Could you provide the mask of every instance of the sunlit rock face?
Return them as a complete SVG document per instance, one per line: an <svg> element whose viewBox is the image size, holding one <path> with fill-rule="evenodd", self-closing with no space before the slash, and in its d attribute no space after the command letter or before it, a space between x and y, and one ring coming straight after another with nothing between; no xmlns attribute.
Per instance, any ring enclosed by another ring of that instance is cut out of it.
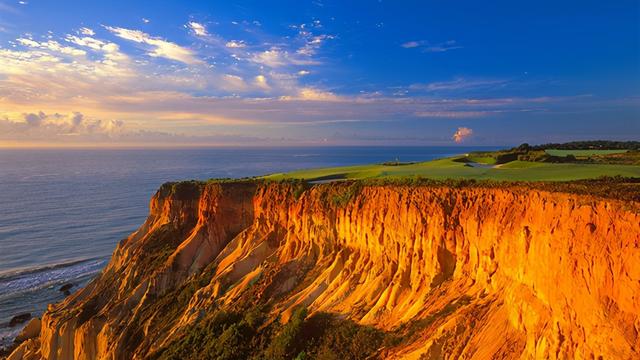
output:
<svg viewBox="0 0 640 360"><path fill-rule="evenodd" d="M303 305L313 312L327 312L389 332L408 327L416 329L402 341L376 350L380 358L435 359L627 359L640 358L640 218L636 204L508 186L494 188L430 186L327 184L304 188L300 184L240 182L234 183L185 183L163 186L151 201L149 217L139 230L119 244L109 264L97 280L59 304L52 305L43 317L39 337L26 341L12 354L15 359L144 359L182 335L213 307L232 307L244 303L269 303L273 321L287 322L294 309ZM195 282L198 286L186 301L171 300L178 288Z"/></svg>

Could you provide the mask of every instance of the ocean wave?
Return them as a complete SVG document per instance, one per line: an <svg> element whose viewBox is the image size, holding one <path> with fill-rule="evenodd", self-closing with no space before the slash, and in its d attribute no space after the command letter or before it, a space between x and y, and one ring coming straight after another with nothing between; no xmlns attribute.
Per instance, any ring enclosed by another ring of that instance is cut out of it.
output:
<svg viewBox="0 0 640 360"><path fill-rule="evenodd" d="M100 272L107 262L108 258L92 258L86 259L74 260L48 265L11 271L0 274L0 289L4 289L0 295L0 299L8 297L14 296L18 293L32 291L53 286L62 283L82 279L86 277Z"/></svg>

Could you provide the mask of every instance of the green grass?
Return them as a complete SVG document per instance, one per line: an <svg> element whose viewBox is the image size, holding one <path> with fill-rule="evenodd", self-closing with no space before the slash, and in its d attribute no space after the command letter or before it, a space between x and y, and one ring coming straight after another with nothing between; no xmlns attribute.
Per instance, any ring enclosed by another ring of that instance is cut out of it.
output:
<svg viewBox="0 0 640 360"><path fill-rule="evenodd" d="M570 150L550 149L546 149L545 152L550 155L555 156L559 156L563 157L569 155L569 154L573 155L577 157L585 157L597 155L607 155L624 153L628 151L623 149L605 150L592 149L578 150Z"/></svg>
<svg viewBox="0 0 640 360"><path fill-rule="evenodd" d="M595 178L605 176L640 177L640 166L632 165L597 164L577 163L550 163L519 161L515 161L495 167L471 167L462 162L455 161L455 157L436 160L401 166L387 166L378 164L303 170L286 173L267 175L265 179L277 180L290 179L313 180L366 179L390 179L420 177L439 180L454 179L498 180L511 181L564 181Z"/></svg>
<svg viewBox="0 0 640 360"><path fill-rule="evenodd" d="M496 161L495 157L487 156L475 156L472 154L466 157L470 161L482 164L492 165L496 163Z"/></svg>

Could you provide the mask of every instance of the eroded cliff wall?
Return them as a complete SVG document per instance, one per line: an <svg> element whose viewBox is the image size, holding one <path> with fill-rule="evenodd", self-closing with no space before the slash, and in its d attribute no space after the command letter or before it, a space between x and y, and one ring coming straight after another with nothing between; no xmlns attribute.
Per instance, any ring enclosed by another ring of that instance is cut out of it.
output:
<svg viewBox="0 0 640 360"><path fill-rule="evenodd" d="M402 340L374 350L382 358L565 359L640 359L640 216L634 203L523 188L518 186L453 188L444 186L363 186L356 184L326 184L305 188L302 184L234 182L228 183L185 183L164 185L151 201L150 216L141 228L118 246L109 265L95 281L60 304L52 305L43 317L40 337L24 342L12 358L79 359L120 359L152 357L184 334L214 308L241 308L247 304L268 304L272 320L286 323L294 310L305 305L311 313L326 312L391 333L402 334Z"/></svg>

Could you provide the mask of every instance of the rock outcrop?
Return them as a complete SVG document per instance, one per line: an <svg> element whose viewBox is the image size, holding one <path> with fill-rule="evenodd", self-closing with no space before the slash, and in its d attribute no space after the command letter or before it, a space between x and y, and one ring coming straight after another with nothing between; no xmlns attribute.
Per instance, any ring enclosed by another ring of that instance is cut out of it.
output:
<svg viewBox="0 0 640 360"><path fill-rule="evenodd" d="M132 359L155 357L215 309L240 309L248 304L268 304L269 322L287 323L295 309L304 306L310 313L327 313L401 337L374 350L381 358L434 359L631 359L640 357L640 216L637 203L525 188L518 185L458 187L426 185L362 185L349 183L308 186L292 183L258 183L249 181L221 183L184 183L164 185L152 199L149 217L140 229L119 244L109 264L97 279L59 304L51 305L42 318L40 336L22 344L11 358L38 359Z"/></svg>

